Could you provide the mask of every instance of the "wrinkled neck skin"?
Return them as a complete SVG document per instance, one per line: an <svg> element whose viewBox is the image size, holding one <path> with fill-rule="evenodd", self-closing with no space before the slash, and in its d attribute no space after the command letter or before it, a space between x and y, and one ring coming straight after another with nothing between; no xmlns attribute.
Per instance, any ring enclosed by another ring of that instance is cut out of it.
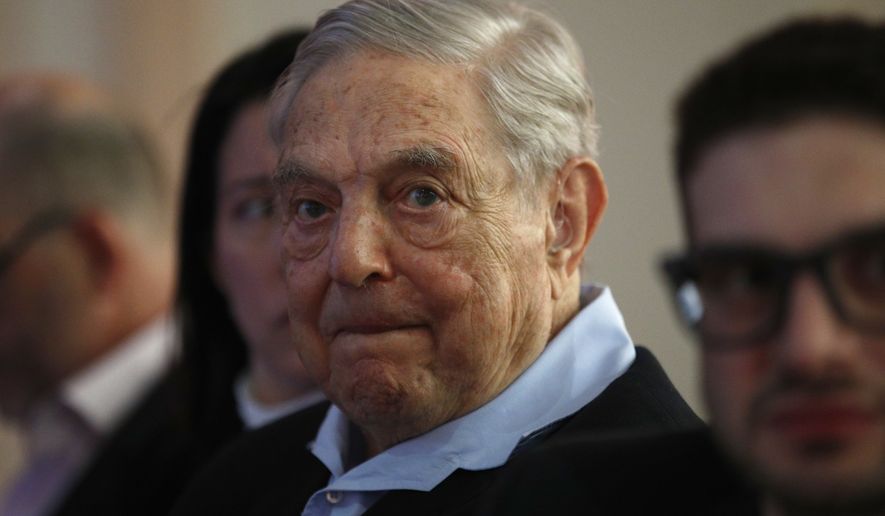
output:
<svg viewBox="0 0 885 516"><path fill-rule="evenodd" d="M548 343L577 315L581 308L580 303L580 276L574 273L568 281L560 299L555 301L553 312L553 322L548 340Z"/></svg>

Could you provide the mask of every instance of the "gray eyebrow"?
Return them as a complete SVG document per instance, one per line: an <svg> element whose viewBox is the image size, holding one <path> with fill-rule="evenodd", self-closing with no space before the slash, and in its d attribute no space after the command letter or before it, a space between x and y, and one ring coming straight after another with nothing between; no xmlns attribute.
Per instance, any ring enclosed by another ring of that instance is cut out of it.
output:
<svg viewBox="0 0 885 516"><path fill-rule="evenodd" d="M274 188L279 191L283 189L287 186L305 177L315 177L316 174L308 167L296 160L292 159L284 159L279 162L271 177L271 181Z"/></svg>
<svg viewBox="0 0 885 516"><path fill-rule="evenodd" d="M395 150L390 153L392 163L388 164L411 168L424 168L446 173L452 173L457 167L458 160L455 153L444 147L425 145L418 145L410 148ZM295 158L284 158L278 164L271 178L272 185L277 191L281 191L293 183L306 178L317 178L318 174L312 169Z"/></svg>
<svg viewBox="0 0 885 516"><path fill-rule="evenodd" d="M420 145L411 148L396 150L391 153L394 161L403 166L411 168L424 168L433 169L442 172L453 172L457 167L457 161L455 153L448 149L443 147L437 147Z"/></svg>

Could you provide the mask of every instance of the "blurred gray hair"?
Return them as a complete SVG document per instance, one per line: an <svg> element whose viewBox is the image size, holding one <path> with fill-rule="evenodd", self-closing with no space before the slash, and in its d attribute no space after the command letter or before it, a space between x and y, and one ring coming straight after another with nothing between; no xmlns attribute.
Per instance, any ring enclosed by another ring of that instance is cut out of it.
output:
<svg viewBox="0 0 885 516"><path fill-rule="evenodd" d="M281 143L289 110L304 83L327 62L363 50L373 50L434 63L470 66L472 76L482 94L497 125L496 133L517 176L534 184L558 170L569 158L580 155L596 157L597 134L591 90L584 76L583 58L577 44L562 26L544 14L517 4L474 0L354 0L322 15L311 33L300 47L293 62L278 84L272 100L271 122L274 140Z"/></svg>
<svg viewBox="0 0 885 516"><path fill-rule="evenodd" d="M67 113L51 105L32 104L0 113L0 177L4 185L3 202L11 209L24 209L30 212L48 208L81 209L102 208L118 215L134 227L147 229L155 235L171 236L174 219L172 179L166 174L146 136L139 127L110 112L103 111Z"/></svg>

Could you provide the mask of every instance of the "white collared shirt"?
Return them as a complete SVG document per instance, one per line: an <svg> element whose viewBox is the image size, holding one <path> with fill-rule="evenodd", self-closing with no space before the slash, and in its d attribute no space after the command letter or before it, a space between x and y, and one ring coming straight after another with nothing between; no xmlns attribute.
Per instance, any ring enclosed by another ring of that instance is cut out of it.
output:
<svg viewBox="0 0 885 516"><path fill-rule="evenodd" d="M331 407L311 448L312 453L323 462L332 474L328 486L312 495L302 514L308 516L357 516L366 511L387 491L403 489L430 491L458 469L485 470L503 465L522 439L551 424L575 413L595 398L613 381L627 370L635 358L635 349L609 289L590 286L583 291L587 304L548 345L535 362L495 398L472 412L412 439L400 443L345 472L344 468L350 425L343 413L335 406Z"/></svg>
<svg viewBox="0 0 885 516"><path fill-rule="evenodd" d="M235 383L234 392L238 413L247 430L253 430L283 417L308 408L326 399L324 394L318 389L307 393L296 398L279 403L269 405L261 402L253 396L248 386L248 377L245 373L239 377Z"/></svg>
<svg viewBox="0 0 885 516"><path fill-rule="evenodd" d="M150 323L138 330L120 344L66 382L61 391L62 400L88 422L99 434L104 435L110 432L169 366L173 358L175 337L172 322L164 317Z"/></svg>

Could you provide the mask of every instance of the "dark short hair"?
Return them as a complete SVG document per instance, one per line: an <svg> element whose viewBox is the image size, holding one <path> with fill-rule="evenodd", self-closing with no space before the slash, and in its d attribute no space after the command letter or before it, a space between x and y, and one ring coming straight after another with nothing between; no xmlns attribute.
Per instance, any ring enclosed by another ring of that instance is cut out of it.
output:
<svg viewBox="0 0 885 516"><path fill-rule="evenodd" d="M227 302L212 278L210 265L213 242L220 151L232 123L241 110L250 103L267 99L277 79L290 63L299 44L307 34L306 29L293 29L274 36L261 45L238 56L221 70L211 82L198 108L188 147L181 211L179 241L177 306L182 342L182 362L192 397L194 416L200 421L211 421L215 414L225 413L224 404L229 403L234 381L247 365L248 357L245 340L230 315Z"/></svg>
<svg viewBox="0 0 885 516"><path fill-rule="evenodd" d="M845 115L866 119L885 126L885 24L866 22L852 17L796 19L758 36L710 66L686 90L677 105L676 167L684 211L686 207L686 183L701 156L711 145L736 132L761 127L774 127L813 115Z"/></svg>

